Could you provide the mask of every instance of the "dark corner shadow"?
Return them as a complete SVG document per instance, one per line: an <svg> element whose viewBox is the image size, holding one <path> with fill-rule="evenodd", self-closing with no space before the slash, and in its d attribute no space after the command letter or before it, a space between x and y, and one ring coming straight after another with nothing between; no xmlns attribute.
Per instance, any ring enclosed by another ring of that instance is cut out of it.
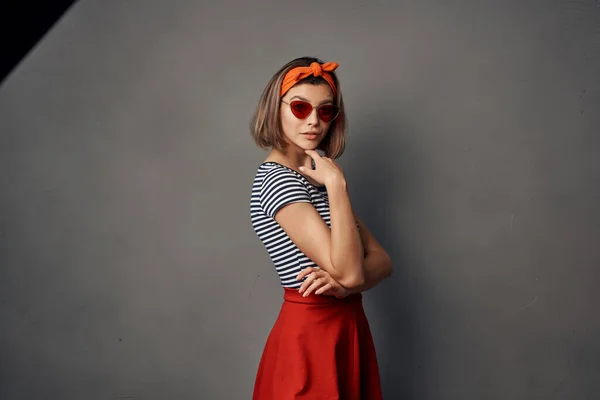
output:
<svg viewBox="0 0 600 400"><path fill-rule="evenodd" d="M17 1L0 3L0 21L5 23L0 24L0 43L2 50L2 57L0 61L0 88L18 65L37 44L76 2L76 0L52 0L54 1L30 3ZM10 23L17 20L19 23Z"/></svg>
<svg viewBox="0 0 600 400"><path fill-rule="evenodd" d="M406 204L411 202L411 175L417 166L411 156L415 151L409 147L407 137L411 132L390 115L381 112L367 114L356 129L362 131L359 139L351 145L355 151L346 160L344 168L349 170L353 208L390 255L393 262L393 276L365 294L365 308L369 316L376 346L381 375L381 382L385 399L416 399L416 372L418 368L415 351L416 339L415 325L416 313L415 284L410 272L416 270L406 238L410 237L411 227L401 221L400 216Z"/></svg>

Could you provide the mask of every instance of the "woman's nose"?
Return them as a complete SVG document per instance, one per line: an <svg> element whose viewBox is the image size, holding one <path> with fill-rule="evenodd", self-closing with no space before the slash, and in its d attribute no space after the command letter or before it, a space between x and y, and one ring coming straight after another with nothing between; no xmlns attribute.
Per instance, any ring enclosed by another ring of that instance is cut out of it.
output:
<svg viewBox="0 0 600 400"><path fill-rule="evenodd" d="M310 125L318 125L320 120L319 120L318 116L318 112L317 108L313 108L313 109L307 118L308 121Z"/></svg>

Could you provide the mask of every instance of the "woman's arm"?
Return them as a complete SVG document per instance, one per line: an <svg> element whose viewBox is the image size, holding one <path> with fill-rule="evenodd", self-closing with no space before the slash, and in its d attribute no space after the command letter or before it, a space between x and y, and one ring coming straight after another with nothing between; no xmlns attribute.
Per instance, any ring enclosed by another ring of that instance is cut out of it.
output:
<svg viewBox="0 0 600 400"><path fill-rule="evenodd" d="M337 266L343 266L349 276L350 282L352 287L363 285L365 281L363 266L364 249L360 234L357 228L348 193L345 179L341 178L327 182L327 189L330 209L331 227L331 259L333 264ZM339 283L346 286L341 282Z"/></svg>
<svg viewBox="0 0 600 400"><path fill-rule="evenodd" d="M339 184L328 185L331 225L331 230L311 203L292 203L281 208L275 215L275 219L290 238L302 252L336 280L341 285L348 289L358 287L365 283L363 268L363 250L361 238L357 230L345 185Z"/></svg>
<svg viewBox="0 0 600 400"><path fill-rule="evenodd" d="M354 215L360 229L360 236L362 240L364 251L363 269L364 275L364 281L362 285L356 286L348 289L350 293L363 292L372 288L392 274L392 262L389 255L371 233L363 222L358 216ZM340 282L343 287L344 285Z"/></svg>
<svg viewBox="0 0 600 400"><path fill-rule="evenodd" d="M302 203L293 203L281 208L275 215L275 219L299 249L343 286L349 288L364 285L363 260L364 254L361 237L358 233L346 185L346 180L342 170L333 160L320 156L315 150L306 150L307 154L314 159L315 170L300 167L301 171L318 182L326 186L328 194L331 228L326 224L312 204Z"/></svg>
<svg viewBox="0 0 600 400"><path fill-rule="evenodd" d="M356 221L360 229L360 235L364 250L364 258L362 262L364 281L361 285L347 286L332 276L326 268L319 269L311 268L306 268L297 276L297 280L301 280L307 277L299 289L300 293L304 293L305 296L311 293L344 297L352 293L363 292L372 288L392 274L392 261L388 254L370 232L364 223L355 215Z"/></svg>

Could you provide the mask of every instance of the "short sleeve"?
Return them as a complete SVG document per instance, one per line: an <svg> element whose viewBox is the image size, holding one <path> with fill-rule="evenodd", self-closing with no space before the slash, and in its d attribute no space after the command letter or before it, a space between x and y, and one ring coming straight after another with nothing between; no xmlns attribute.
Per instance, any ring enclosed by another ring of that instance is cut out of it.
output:
<svg viewBox="0 0 600 400"><path fill-rule="evenodd" d="M281 168L275 168L267 173L264 179L259 196L259 201L262 208L269 217L273 218L279 209L288 204L299 202L311 203L311 199L307 188L302 181L300 177L293 173L292 171Z"/></svg>

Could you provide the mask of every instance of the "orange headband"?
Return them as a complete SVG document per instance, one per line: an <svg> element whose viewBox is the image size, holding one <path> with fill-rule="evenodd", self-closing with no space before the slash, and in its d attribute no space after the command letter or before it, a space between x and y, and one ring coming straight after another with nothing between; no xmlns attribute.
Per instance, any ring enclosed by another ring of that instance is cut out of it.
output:
<svg viewBox="0 0 600 400"><path fill-rule="evenodd" d="M324 78L329 84L333 92L334 96L336 96L337 90L332 75L327 72L335 70L340 65L334 62L329 62L324 64L320 64L314 61L309 67L297 67L290 70L284 77L282 84L280 97L283 97L288 90L301 80L311 75Z"/></svg>

